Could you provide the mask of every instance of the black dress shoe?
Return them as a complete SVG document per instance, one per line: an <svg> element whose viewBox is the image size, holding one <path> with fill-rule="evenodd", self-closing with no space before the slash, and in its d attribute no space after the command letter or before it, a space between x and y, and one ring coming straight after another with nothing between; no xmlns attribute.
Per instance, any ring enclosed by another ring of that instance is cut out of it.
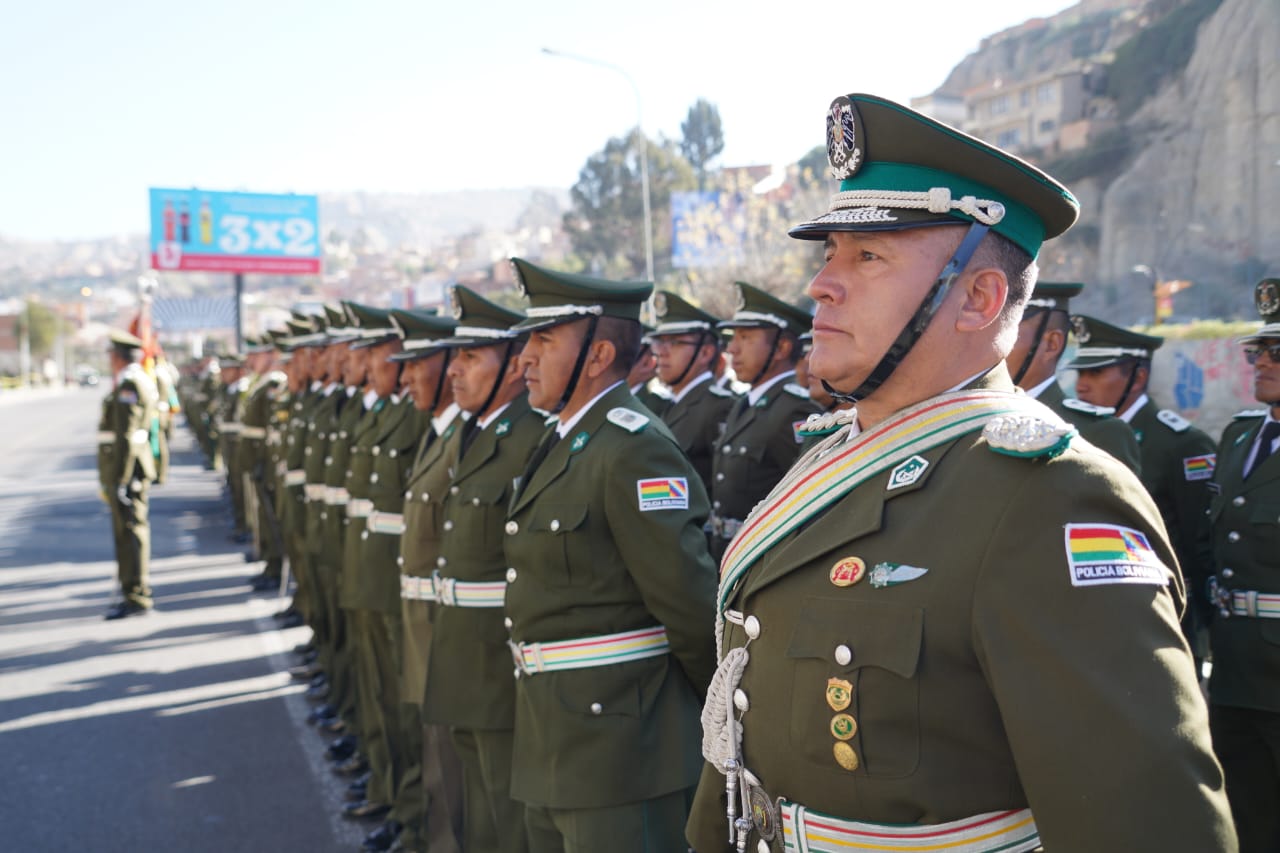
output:
<svg viewBox="0 0 1280 853"><path fill-rule="evenodd" d="M378 853L389 850L403 829L402 825L397 821L393 819L385 822L366 836L362 843L362 849L368 851L374 851Z"/></svg>
<svg viewBox="0 0 1280 853"><path fill-rule="evenodd" d="M300 627L304 625L304 619L300 614L294 613L281 620L281 628L286 629Z"/></svg>
<svg viewBox="0 0 1280 853"><path fill-rule="evenodd" d="M330 734L337 735L341 735L346 733L348 729L346 722L340 717L335 717L318 724L318 728Z"/></svg>
<svg viewBox="0 0 1280 853"><path fill-rule="evenodd" d="M291 651L296 655L309 655L319 652L313 640L296 645Z"/></svg>
<svg viewBox="0 0 1280 853"><path fill-rule="evenodd" d="M151 612L151 608L136 603L131 601L125 600L115 604L109 609L105 615L105 620L115 620L132 616L146 615Z"/></svg>
<svg viewBox="0 0 1280 853"><path fill-rule="evenodd" d="M318 725L327 720L337 717L337 709L331 704L326 703L313 708L306 719L306 722L311 725Z"/></svg>
<svg viewBox="0 0 1280 853"><path fill-rule="evenodd" d="M313 682L316 677L322 675L323 671L320 667L313 664L302 664L289 670L290 675L294 680Z"/></svg>
<svg viewBox="0 0 1280 853"><path fill-rule="evenodd" d="M368 762L358 752L334 768L334 772L339 775L349 776L353 776L365 773L369 768Z"/></svg>
<svg viewBox="0 0 1280 853"><path fill-rule="evenodd" d="M279 590L281 579L279 576L274 577L263 575L259 575L250 580L250 585L253 591L260 592L275 592Z"/></svg>
<svg viewBox="0 0 1280 853"><path fill-rule="evenodd" d="M330 760L340 762L345 761L351 757L355 753L357 745L357 739L352 735L345 735L332 742L328 747L325 754Z"/></svg>
<svg viewBox="0 0 1280 853"><path fill-rule="evenodd" d="M350 784L344 794L344 799L350 802L357 802L366 799L366 795L370 773L366 772Z"/></svg>
<svg viewBox="0 0 1280 853"><path fill-rule="evenodd" d="M373 819L382 817L390 811L390 805L366 801L351 803L343 807L343 815L348 818L355 819Z"/></svg>

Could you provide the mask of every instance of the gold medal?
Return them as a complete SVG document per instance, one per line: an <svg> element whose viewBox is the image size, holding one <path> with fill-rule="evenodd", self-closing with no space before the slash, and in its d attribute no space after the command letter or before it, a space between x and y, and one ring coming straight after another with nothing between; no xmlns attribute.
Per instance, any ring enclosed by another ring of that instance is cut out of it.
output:
<svg viewBox="0 0 1280 853"><path fill-rule="evenodd" d="M857 583L866 574L866 566L863 560L854 556L841 559L831 568L829 576L831 583L838 587L847 587Z"/></svg>
<svg viewBox="0 0 1280 853"><path fill-rule="evenodd" d="M857 731L857 724L853 717L847 714L842 713L833 717L830 724L830 731L834 737L841 741L847 741L853 738Z"/></svg>
<svg viewBox="0 0 1280 853"><path fill-rule="evenodd" d="M848 771L853 771L857 769L859 765L859 760L856 752L849 744L842 741L838 741L833 746L833 752L836 762L844 769Z"/></svg>
<svg viewBox="0 0 1280 853"><path fill-rule="evenodd" d="M853 686L849 681L837 678L830 678L827 683L826 692L826 699L830 708L834 711L843 711L850 706Z"/></svg>

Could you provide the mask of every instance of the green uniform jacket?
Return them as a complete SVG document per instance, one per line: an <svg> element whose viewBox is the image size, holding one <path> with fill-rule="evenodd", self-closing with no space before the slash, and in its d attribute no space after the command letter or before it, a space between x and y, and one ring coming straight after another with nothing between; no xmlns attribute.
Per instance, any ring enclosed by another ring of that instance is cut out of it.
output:
<svg viewBox="0 0 1280 853"><path fill-rule="evenodd" d="M692 464L708 493L712 491L712 465L714 452L730 410L737 398L730 392L716 386L713 379L709 378L692 387L677 401L673 401L661 417Z"/></svg>
<svg viewBox="0 0 1280 853"><path fill-rule="evenodd" d="M245 396L241 413L241 431L238 444L238 464L241 471L250 475L265 476L267 468L266 430L271 426L274 395L284 387L287 378L282 372L275 371L255 378Z"/></svg>
<svg viewBox="0 0 1280 853"><path fill-rule="evenodd" d="M306 495L305 534L307 553L318 556L324 549L322 537L323 522L322 515L326 514L327 505L320 492L325 483L326 463L331 434L336 436L336 426L341 409L348 399L344 389L340 385L327 394L322 391L318 392L319 399L308 424L304 451L305 491L315 493Z"/></svg>
<svg viewBox="0 0 1280 853"><path fill-rule="evenodd" d="M545 418L532 410L523 393L477 436L457 464L450 491L443 507L439 576L465 582L505 582L508 565L503 551L504 523L514 484L523 474L530 455L545 432ZM424 712L424 720L471 729L511 729L513 725L515 686L503 608L470 608L436 605Z"/></svg>
<svg viewBox="0 0 1280 853"><path fill-rule="evenodd" d="M652 381L642 385L638 391L633 392L634 397L648 410L659 417L664 417L674 401L673 395L664 387L654 385Z"/></svg>
<svg viewBox="0 0 1280 853"><path fill-rule="evenodd" d="M344 497L337 497L333 490L343 490L354 436L362 423L367 421L370 413L365 410L359 391L353 391L345 402L331 431L324 461L325 468L324 483L329 491L321 517L321 538L323 555L336 567L340 566L344 555L345 534L348 524Z"/></svg>
<svg viewBox="0 0 1280 853"><path fill-rule="evenodd" d="M126 485L135 480L149 482L156 478L155 458L150 446L150 427L157 412L158 394L155 384L140 365L130 363L121 373L116 385L104 398L100 421L97 459L100 484L108 500L114 501L118 486Z"/></svg>
<svg viewBox="0 0 1280 853"><path fill-rule="evenodd" d="M1273 454L1242 480L1244 467L1266 414L1237 419L1226 427L1219 448L1213 484L1217 491L1212 498L1210 509L1214 569L1219 584L1225 589L1280 594L1280 453ZM1215 612L1209 625L1214 662L1210 683L1210 699L1213 704L1280 712L1280 620L1233 615L1225 618Z"/></svg>
<svg viewBox="0 0 1280 853"><path fill-rule="evenodd" d="M307 442L311 435L310 426L318 409L327 399L317 391L305 390L292 401L285 431L285 455L286 477L292 472L302 471L305 477L305 463L307 459ZM306 517L305 482L285 486L285 497L282 503L281 525L289 531L305 537Z"/></svg>
<svg viewBox="0 0 1280 853"><path fill-rule="evenodd" d="M1075 426L1083 438L1118 459L1137 475L1141 473L1140 448L1133 431L1126 422L1099 408L1082 401L1066 398L1061 387L1055 380L1036 398L1065 420Z"/></svg>
<svg viewBox="0 0 1280 853"><path fill-rule="evenodd" d="M718 518L744 520L758 501L764 498L799 456L802 446L797 430L811 414L819 412L820 408L810 400L806 391L795 384L778 383L772 387L752 406L745 396L734 404L727 418L724 431L716 446L713 462L712 507Z"/></svg>
<svg viewBox="0 0 1280 853"><path fill-rule="evenodd" d="M725 620L723 652L747 645L746 625L758 628L741 681L744 763L767 793L851 821L929 825L1030 805L1047 851L1232 851L1236 848L1220 769L1210 749L1206 709L1178 622L1184 591L1156 508L1130 470L1083 441L1055 458L1019 458L995 453L976 431L919 454L915 480L900 486L894 469L872 476L762 554L726 603L744 625ZM1063 528L1070 523L1122 526L1141 533L1165 567L1166 584L1110 582L1076 586ZM688 838L700 853L726 850L725 777L708 764L691 815ZM868 576L881 563L926 570L913 580L877 588ZM1014 391L1002 364L977 382L977 387ZM867 573L848 585L832 568L854 557ZM838 742L850 746L858 761L851 771L835 759ZM852 722L834 719L843 704Z"/></svg>
<svg viewBox="0 0 1280 853"><path fill-rule="evenodd" d="M1202 592L1210 572L1211 555L1206 518L1211 494L1208 488L1215 462L1215 444L1209 436L1172 411L1157 409L1153 402L1148 402L1129 420L1141 449L1141 479L1159 509L1184 576L1191 591L1190 602L1197 609L1196 620L1203 620L1204 602Z"/></svg>
<svg viewBox="0 0 1280 853"><path fill-rule="evenodd" d="M352 433L342 486L346 490L349 503L344 507L335 507L343 516L344 531L340 605L349 609L373 609L368 581L373 567L366 562L362 553L372 534L367 528L367 515L352 516L350 501L368 500L376 483L373 471L375 459L374 453L386 422L394 412L394 407L387 398L378 398L360 418ZM383 555L393 565L398 551L385 551Z"/></svg>
<svg viewBox="0 0 1280 853"><path fill-rule="evenodd" d="M365 495L373 504L376 512L401 514L405 503L405 487L413 462L413 455L422 435L422 423L409 399L389 403L373 437L371 461ZM401 540L399 535L366 529L357 534L357 526L348 530L348 539L359 543L357 552L356 589L343 591L356 606L388 614L400 613L399 563Z"/></svg>
<svg viewBox="0 0 1280 853"><path fill-rule="evenodd" d="M695 473L664 424L637 413L638 403L622 383L600 398L521 486L509 513L504 548L510 567L505 603L512 637L517 642L565 641L665 625L671 651L669 655L598 667L540 673L517 680L512 797L523 802L557 808L595 808L642 801L689 787L696 781L700 762L699 707L714 666L713 638L709 629L716 575L701 530L707 514L707 496ZM671 508L641 504L640 481L678 478L668 486L675 499Z"/></svg>
<svg viewBox="0 0 1280 853"><path fill-rule="evenodd" d="M419 450L406 486L403 514L405 528L401 538L401 572L414 577L430 577L438 567L443 502L450 485L452 471L456 460L463 419L458 417L438 436L429 433L423 437L424 448ZM406 599L401 602L403 619L402 694L404 701L421 704L427 682L434 603Z"/></svg>

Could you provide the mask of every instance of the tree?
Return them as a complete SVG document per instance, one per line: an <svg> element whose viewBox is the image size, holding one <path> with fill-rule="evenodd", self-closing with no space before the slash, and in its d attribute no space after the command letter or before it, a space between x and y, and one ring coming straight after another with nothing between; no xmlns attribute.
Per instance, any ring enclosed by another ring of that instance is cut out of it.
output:
<svg viewBox="0 0 1280 853"><path fill-rule="evenodd" d="M32 357L37 359L46 357L51 353L63 323L56 313L48 307L35 300L28 300L25 304L26 310L17 323L20 333L29 334L29 344Z"/></svg>
<svg viewBox="0 0 1280 853"><path fill-rule="evenodd" d="M680 142L680 150L684 157L692 166L698 178L698 190L706 189L707 165L723 151L724 141L720 116L717 107L706 99L700 98L689 109L686 119L681 126L682 138Z"/></svg>
<svg viewBox="0 0 1280 853"><path fill-rule="evenodd" d="M591 155L570 192L572 210L564 215L564 227L574 251L581 259L588 273L614 278L637 278L643 275L645 267L642 190L639 159L634 135L609 139L603 150ZM648 153L652 223L656 278L670 269L670 198L672 191L693 189L695 182L692 168L670 140L654 141L644 138Z"/></svg>
<svg viewBox="0 0 1280 853"><path fill-rule="evenodd" d="M824 185L831 180L828 173L829 165L828 152L825 146L819 145L812 149L801 158L797 164L799 171L799 180L806 185Z"/></svg>

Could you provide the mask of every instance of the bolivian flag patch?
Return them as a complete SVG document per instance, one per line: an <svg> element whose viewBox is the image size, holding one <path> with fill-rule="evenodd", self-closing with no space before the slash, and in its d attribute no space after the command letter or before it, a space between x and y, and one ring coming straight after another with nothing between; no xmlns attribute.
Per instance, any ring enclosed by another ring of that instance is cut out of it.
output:
<svg viewBox="0 0 1280 853"><path fill-rule="evenodd" d="M689 504L687 478L678 477L637 480L637 487L640 511L676 509L687 509Z"/></svg>
<svg viewBox="0 0 1280 853"><path fill-rule="evenodd" d="M1184 476L1187 481L1207 480L1213 476L1216 460L1216 454L1208 454L1183 459Z"/></svg>
<svg viewBox="0 0 1280 853"><path fill-rule="evenodd" d="M1145 535L1139 531L1115 525L1097 524L1068 524L1065 529L1066 549L1072 585L1077 587L1107 584L1146 584L1163 586L1167 583L1170 573L1153 550Z"/></svg>

